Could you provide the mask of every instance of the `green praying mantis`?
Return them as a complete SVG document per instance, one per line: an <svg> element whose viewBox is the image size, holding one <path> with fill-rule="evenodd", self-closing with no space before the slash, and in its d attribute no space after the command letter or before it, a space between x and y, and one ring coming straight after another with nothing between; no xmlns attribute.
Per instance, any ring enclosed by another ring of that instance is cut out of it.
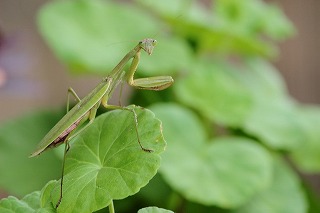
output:
<svg viewBox="0 0 320 213"><path fill-rule="evenodd" d="M77 135L93 122L98 108L101 104L108 109L122 109L131 111L133 113L138 143L142 150L148 152L152 152L152 150L143 147L140 141L138 131L138 125L137 116L134 109L115 105L109 105L108 101L117 85L125 80L129 85L139 89L154 90L163 90L170 86L173 82L173 78L170 76L158 76L146 78L134 79L134 75L137 69L140 59L141 49L151 55L155 46L158 41L148 38L141 41L129 52L123 58L107 77L103 78L101 82L86 96L82 99L79 98L75 91L70 87L68 91L68 98L67 113L61 119L44 137L40 142L34 152L29 156L32 157L39 155L47 149L59 146L63 143L65 143L64 155L62 167L62 173L60 185L60 197L56 205L56 209L59 205L62 198L62 192L65 160L66 154L69 148L69 141ZM78 102L69 112L69 97L71 93ZM123 70L125 66L132 58L132 61L128 72ZM77 127L89 119L89 122L82 128L76 132Z"/></svg>

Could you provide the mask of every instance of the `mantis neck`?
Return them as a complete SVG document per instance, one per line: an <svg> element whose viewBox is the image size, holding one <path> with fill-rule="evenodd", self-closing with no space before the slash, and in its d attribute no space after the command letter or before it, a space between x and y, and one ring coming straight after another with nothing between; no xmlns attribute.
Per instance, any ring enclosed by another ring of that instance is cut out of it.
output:
<svg viewBox="0 0 320 213"><path fill-rule="evenodd" d="M134 57L137 53L140 53L141 49L141 48L138 44L136 47L126 54L123 58L112 71L111 70L110 76L116 76L120 74L124 67L130 59Z"/></svg>

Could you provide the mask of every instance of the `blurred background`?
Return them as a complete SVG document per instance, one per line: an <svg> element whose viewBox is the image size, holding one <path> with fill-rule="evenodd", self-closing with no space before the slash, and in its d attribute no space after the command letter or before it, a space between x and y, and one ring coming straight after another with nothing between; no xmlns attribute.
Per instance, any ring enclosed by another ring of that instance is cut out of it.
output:
<svg viewBox="0 0 320 213"><path fill-rule="evenodd" d="M95 77L93 81L90 76L80 77L76 77L68 75L64 66L54 56L39 34L36 24L36 16L39 9L45 4L51 1L33 0L28 2L16 0L2 0L0 3L1 43L1 56L0 60L1 68L0 80L1 92L1 109L0 120L3 121L14 116L30 111L37 107L60 106L65 100L65 89L71 85L78 90L80 94L85 94L92 86L97 81ZM282 0L280 1L266 1L280 5L285 14L293 23L297 31L295 35L289 39L279 44L280 51L279 57L273 61L285 79L290 94L300 101L307 103L320 103L320 97L318 85L319 74L318 69L320 62L317 57L320 43L319 38L319 30L318 23L319 19L320 3L317 1ZM122 41L110 41L110 44L124 42ZM201 0L205 4L210 1ZM88 88L83 86L88 84Z"/></svg>
<svg viewBox="0 0 320 213"><path fill-rule="evenodd" d="M105 74L103 70L113 68L124 54L134 47L137 41L145 37L155 37L159 42L159 53L155 52L155 58L142 55L142 76L173 74L176 82L188 75L192 63L200 57L204 60L218 61L216 67L228 70L237 67L241 70L245 70L247 65L253 69L259 69L260 59L270 62L271 67L262 65L261 69L271 69L283 77L266 76L276 80L269 85L275 85L277 91L289 98L276 103L271 107L281 105L282 114L289 108L290 113L284 120L290 119L296 115L294 110L291 115L291 108L311 107L316 113L309 116L318 118L318 109L316 105L320 102L319 82L320 77L319 68L320 30L319 26L320 14L320 2L316 0L288 0L244 1L243 5L237 5L236 1L212 1L208 0L188 1L192 5L199 5L203 8L214 7L215 3L220 5L218 9L210 11L217 27L212 30L204 20L209 17L204 15L192 6L183 6L176 10L176 3L165 1L172 10L150 1L118 1L115 5L119 8L128 11L138 8L136 12L156 20L156 25L151 20L136 28L137 22L129 23L126 29L117 31L115 27L109 27L108 22L100 26L107 29L99 33L112 33L112 36L89 45L103 48L111 55L106 66L99 64L99 60L88 59L88 63L81 57L77 58L71 52L63 53L63 46L73 42L69 32L73 31L68 26L68 6L65 11L59 7L47 8L39 15L40 8L54 1L42 0L0 0L0 124L11 123L10 130L14 129L17 135L20 127L16 129L12 119L45 109L56 110L65 108L67 89L71 85L81 97L85 96ZM169 101L184 104L203 120L208 117L205 130L218 127L212 133L208 133L207 137L221 135L241 136L256 140L271 152L275 152L284 158L306 187L305 201L299 212L317 212L317 205L320 188L320 180L318 175L320 160L317 156L320 141L320 137L316 136L318 120L303 120L303 128L310 132L306 126L312 125L312 136L315 141L304 154L294 152L306 143L304 139L299 140L293 134L287 138L299 141L294 145L275 144L272 136L264 136L279 128L269 123L275 129L268 130L263 126L268 133L260 133L244 114L239 113L239 119L224 117L216 111L208 115L210 107L197 108L183 91L186 87L191 88L194 82L184 82L176 89L153 99L150 93L140 93L124 96L124 103L134 103L146 106L154 101L165 103ZM195 203L207 206L217 206L222 209L235 209L246 204L245 202L227 204L218 199L201 203L201 198L195 198L171 182L170 175L164 163L162 174L167 184L182 197ZM181 60L162 72L160 64L166 64L166 57L173 58L177 55L171 47L160 48L166 41L188 46L184 49L177 46L177 50L183 52ZM253 17L246 17L243 25L254 26L252 30L238 29L236 21L226 15L228 7L238 9L242 14L247 12ZM7 181L0 181L0 196L5 197L9 194L21 196L31 191L29 187L21 191L6 187ZM279 7L281 12L277 10L265 14L265 20L255 25L253 21L261 11L253 7L260 9L269 5ZM1 160L0 176L19 175L19 170L5 174L11 160L2 155ZM58 176L60 163L48 176L53 178ZM55 31L58 23L64 23L63 17L67 19L65 28ZM306 156L315 156L308 163L298 160ZM110 22L118 19L116 12L107 17ZM195 87L188 94L206 91ZM250 106L242 102L236 112ZM238 212L255 212L248 206ZM79 51L88 49L84 39ZM261 93L257 99L268 99L269 96ZM232 67L221 65L221 61L229 61ZM53 14L55 9L60 12L61 20ZM160 117L162 112L159 106L154 106ZM6 144L8 138L1 137L0 143ZM46 175L41 181L42 186L49 179ZM159 67L153 68L151 64L154 59ZM181 212L193 212L178 206ZM233 30L241 36L232 38ZM255 36L267 42L265 43L255 40ZM275 112L268 108L266 116ZM24 143L24 136L20 136L19 143ZM32 178L33 172L31 168L27 173ZM236 74L229 74L237 79L242 79ZM205 104L194 97L195 103ZM266 89L268 94L273 92L271 87ZM29 144L26 150L31 151L33 146ZM224 45L219 45L223 39L227 38ZM52 119L47 125L52 125L56 119ZM75 26L74 35L80 32ZM41 130L39 140L46 130ZM117 103L118 98L114 98L111 102ZM95 69L88 71L91 64ZM292 211L273 211L268 212L292 212ZM138 31L132 35L126 32ZM212 41L209 36L217 36ZM226 104L234 104L229 99ZM234 46L227 44L232 40ZM252 90L260 90L253 86ZM120 20L117 26L122 26ZM316 152L310 155L310 150ZM82 55L92 53L88 51ZM279 83L283 79L285 84ZM194 78L201 79L200 75ZM38 185L33 188L40 189ZM223 109L224 105L217 108ZM7 132L2 129L2 134ZM76 14L78 18L82 14Z"/></svg>

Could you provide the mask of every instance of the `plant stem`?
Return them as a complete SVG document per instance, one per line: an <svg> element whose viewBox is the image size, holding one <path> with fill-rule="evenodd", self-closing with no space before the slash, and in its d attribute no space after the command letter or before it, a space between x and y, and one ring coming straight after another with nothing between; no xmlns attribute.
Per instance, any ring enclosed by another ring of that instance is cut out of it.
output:
<svg viewBox="0 0 320 213"><path fill-rule="evenodd" d="M109 205L109 213L115 213L114 209L113 200L111 200L111 203Z"/></svg>

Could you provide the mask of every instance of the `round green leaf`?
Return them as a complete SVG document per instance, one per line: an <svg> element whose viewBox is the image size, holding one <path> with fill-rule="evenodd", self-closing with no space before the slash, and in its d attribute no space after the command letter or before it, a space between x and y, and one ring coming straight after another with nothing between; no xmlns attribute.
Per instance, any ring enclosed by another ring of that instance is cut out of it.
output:
<svg viewBox="0 0 320 213"><path fill-rule="evenodd" d="M252 104L251 95L247 89L240 80L239 75L235 70L222 63L202 62L193 67L192 68L192 72L185 78L181 79L175 83L174 88L178 98L184 103L194 108L214 121L224 125L233 126L240 126L250 111L251 106Z"/></svg>
<svg viewBox="0 0 320 213"><path fill-rule="evenodd" d="M155 34L158 30L158 24L151 16L132 6L121 4L115 4L110 1L94 0L78 0L76 1L55 1L51 2L41 9L39 13L38 20L40 32L59 58L70 67L73 71L84 71L107 72L111 70L123 56L137 44L140 40Z"/></svg>
<svg viewBox="0 0 320 213"><path fill-rule="evenodd" d="M55 210L53 206L49 199L51 196L51 191L54 185L57 181L49 181L46 185L42 190L40 193L40 191L36 191L29 194L24 197L20 200L12 196L10 196L1 200L0 201L0 212L3 213L35 213L33 212L42 213L56 213L56 208Z"/></svg>
<svg viewBox="0 0 320 213"><path fill-rule="evenodd" d="M159 154L165 149L165 143L161 131L161 122L155 118L153 113L149 109L133 108L138 116L138 129L140 141L145 148L152 149L152 153L146 152L141 149L138 143L133 113L126 110L116 110L99 116L92 124L76 137L67 155L64 180L63 198L57 212L92 212L108 206L111 200L116 199L122 199L138 192L141 187L145 186L156 173L160 165L160 158ZM60 184L58 181L52 193L52 202L56 205L60 191Z"/></svg>
<svg viewBox="0 0 320 213"><path fill-rule="evenodd" d="M111 2L106 2L98 0L78 0L80 1L57 2L53 2L44 7L39 14L39 27L42 34L59 58L68 65L74 71L100 71L104 73L109 72L124 55L132 49L141 39L154 35L159 42L153 53L152 57L145 60L141 60L139 73L143 73L146 75L163 74L175 72L188 67L191 62L191 52L186 42L181 38L160 36L161 28L156 20L149 16L144 12L134 7L127 4L115 4ZM129 40L133 42L124 42Z"/></svg>
<svg viewBox="0 0 320 213"><path fill-rule="evenodd" d="M271 147L275 149L293 150L299 147L303 144L306 139L306 135L302 127L302 123L297 115L297 111L293 105L287 104L270 104L260 103L255 106L251 113L246 120L244 126L244 130L250 134L261 139L262 142Z"/></svg>
<svg viewBox="0 0 320 213"><path fill-rule="evenodd" d="M305 139L305 134L298 116L296 116L298 112L295 105L288 95L283 81L277 70L274 69L270 64L263 60L259 59L252 59L247 61L242 71L241 80L251 93L253 98L253 105L249 114L248 114L242 127L246 132L260 139L264 143L269 146L276 149L282 149L291 150L294 148L299 146Z"/></svg>
<svg viewBox="0 0 320 213"><path fill-rule="evenodd" d="M6 123L1 125L0 130L0 187L10 193L21 196L35 190L41 189L46 182L54 178L57 178L61 168L61 160L51 151L33 159L28 158L31 152L35 149L36 145L54 124L58 121L62 114L52 111L39 111L11 120Z"/></svg>
<svg viewBox="0 0 320 213"><path fill-rule="evenodd" d="M40 207L42 208L46 208L46 207L50 208L51 207L56 213L56 211L52 203L51 202L51 193L54 187L57 183L59 181L53 180L51 180L43 187L41 191L40 202Z"/></svg>
<svg viewBox="0 0 320 213"><path fill-rule="evenodd" d="M0 201L0 212L3 213L34 213L35 211L40 209L39 207L40 193L41 192L37 191L27 195L23 198L20 200L15 197L11 196L8 197L1 200ZM48 210L49 211L45 211L43 208L41 212L46 213L52 212Z"/></svg>
<svg viewBox="0 0 320 213"><path fill-rule="evenodd" d="M17 199L16 197L10 196L7 198L3 198L5 199L0 200L0 212L5 213L14 213L12 212L19 213L33 213L34 211L34 209L30 206L28 205L30 204L22 200ZM40 193L39 192L35 192L31 194L33 195L31 196L35 196L39 197Z"/></svg>
<svg viewBox="0 0 320 213"><path fill-rule="evenodd" d="M303 125L302 129L306 132L307 136L306 140L303 141L303 144L293 151L291 156L294 161L298 167L302 170L306 172L313 173L318 173L320 170L320 133L319 129L320 123L320 108L316 106L301 106L298 115Z"/></svg>
<svg viewBox="0 0 320 213"><path fill-rule="evenodd" d="M137 212L140 213L173 213L173 211L168 210L156 207L148 207L141 209Z"/></svg>
<svg viewBox="0 0 320 213"><path fill-rule="evenodd" d="M238 213L271 213L306 213L308 208L306 198L298 178L294 172L283 162L281 160L277 159L274 164L274 172L272 180L273 180L269 187L262 191L256 194L250 201L235 212Z"/></svg>
<svg viewBox="0 0 320 213"><path fill-rule="evenodd" d="M264 188L270 183L272 172L272 164L271 159L267 151L253 141L248 139L236 137L217 138L207 142L201 130L201 125L192 112L174 104L158 104L151 107L155 113L162 121L164 125L164 133L168 142L167 150L163 157L161 172L168 184L188 199L194 201L207 205L214 205L226 208L235 208L245 203L252 198L253 195Z"/></svg>
<svg viewBox="0 0 320 213"><path fill-rule="evenodd" d="M294 30L292 25L290 21L286 18L282 11L275 5L265 3L262 1L257 1L253 0L247 1L242 1L232 0L226 1L222 0L218 0L213 8L215 13L224 23L223 25L229 30L246 35L257 35L262 34L276 40L280 40L288 37L293 34Z"/></svg>
<svg viewBox="0 0 320 213"><path fill-rule="evenodd" d="M253 95L256 102L262 102L266 104L272 103L281 102L288 99L288 95L285 83L278 70L277 70L268 62L264 60L255 58L256 59L249 59L245 61L243 69L241 69L241 73L240 77L244 84L250 91Z"/></svg>

